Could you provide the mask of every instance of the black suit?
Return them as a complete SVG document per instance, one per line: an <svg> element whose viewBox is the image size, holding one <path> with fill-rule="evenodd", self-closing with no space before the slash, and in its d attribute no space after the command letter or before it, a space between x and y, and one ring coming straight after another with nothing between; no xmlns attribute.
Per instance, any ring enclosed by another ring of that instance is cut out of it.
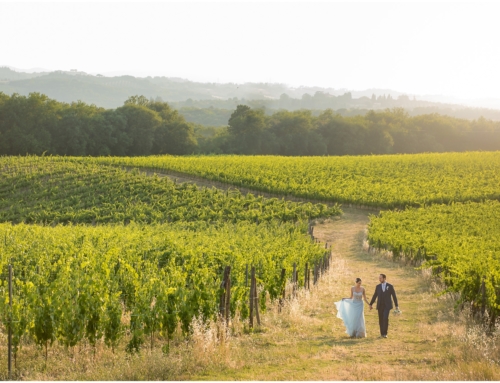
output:
<svg viewBox="0 0 500 383"><path fill-rule="evenodd" d="M394 300L394 304L398 307L398 303L396 294L394 289L392 285L386 282L385 292L382 289L382 284L377 285L373 296L370 302L370 306L377 300L377 308L379 319L380 332L382 336L386 336L388 331L389 317L390 310L393 308L392 299Z"/></svg>

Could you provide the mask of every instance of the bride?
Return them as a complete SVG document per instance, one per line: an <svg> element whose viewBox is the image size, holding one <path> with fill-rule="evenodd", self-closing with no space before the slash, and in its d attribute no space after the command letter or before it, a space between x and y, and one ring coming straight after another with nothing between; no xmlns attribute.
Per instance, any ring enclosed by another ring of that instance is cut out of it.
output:
<svg viewBox="0 0 500 383"><path fill-rule="evenodd" d="M345 298L335 303L337 310L338 310L337 317L343 320L344 324L346 327L346 333L351 337L366 337L366 331L364 313L364 308L363 299L368 305L369 303L366 297L365 290L361 285L361 279L356 277L356 285L351 288L351 295L349 299Z"/></svg>

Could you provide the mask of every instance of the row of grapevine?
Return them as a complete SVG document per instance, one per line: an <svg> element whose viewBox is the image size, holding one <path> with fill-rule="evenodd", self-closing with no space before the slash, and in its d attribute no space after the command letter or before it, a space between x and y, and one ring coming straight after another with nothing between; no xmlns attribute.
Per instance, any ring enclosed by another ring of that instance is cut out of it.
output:
<svg viewBox="0 0 500 383"><path fill-rule="evenodd" d="M424 262L422 267L432 267L435 274L439 275L446 285L447 291L460 292L460 301L472 303L475 307L484 304L494 320L500 311L500 245L498 241L500 234L500 201L486 201L482 203L469 202L446 205L435 205L423 208L412 208L401 211L382 211L379 216L371 216L368 239L370 246L380 249L384 248L392 252L395 258L402 256ZM484 281L484 293L482 287Z"/></svg>
<svg viewBox="0 0 500 383"><path fill-rule="evenodd" d="M168 340L179 326L187 333L194 316L213 317L217 311L223 267L231 266L233 283L231 287L231 316L238 310L242 319L248 318L248 287L244 282L243 272L250 266L256 267L256 282L259 286L261 310L265 310L266 298L276 299L283 289L282 269L292 271L292 264L302 268L323 258L324 250L306 237L308 219L341 214L338 206L294 202L244 195L236 191L222 191L175 183L166 178L148 176L136 170L130 171L89 160L83 161L60 157L0 157L0 220L10 224L0 224L0 266L3 271L0 281L0 319L3 328L9 328L13 334L14 356L25 336L46 349L55 341L72 348L83 340L94 346L100 339L114 349L124 335L128 334L127 351L137 351L148 336L153 341L157 333ZM8 306L7 265L14 267L14 294L12 307Z"/></svg>
<svg viewBox="0 0 500 383"><path fill-rule="evenodd" d="M267 199L250 194L244 195L237 190L224 192L216 189L201 189L191 184L176 184L167 178L146 175L137 171L128 172L119 168L94 163L90 161L78 162L69 161L62 157L24 157L18 161L12 157L2 157L0 163L0 222L53 223L91 223L95 224L141 222L145 224L182 221L231 222L248 221L257 222L274 220L289 221L296 221L340 214L338 206L328 207L324 204L298 203L275 198Z"/></svg>
<svg viewBox="0 0 500 383"><path fill-rule="evenodd" d="M280 273L283 268L291 272L295 263L302 271L306 264L320 260L324 255L324 247L314 243L304 234L308 224L277 223L273 222L257 224L241 222L237 225L228 223L216 227L200 222L145 226L138 224L89 227L84 225L47 227L21 224L0 224L0 269L6 271L8 263L14 267L14 296L12 310L8 306L8 292L5 271L2 276L0 287L0 319L4 328L10 325L13 332L13 346L16 353L23 337L29 337L45 349L56 340L70 348L85 339L93 346L101 338L109 347L115 347L126 332L130 334L128 351L138 350L148 336L153 340L158 333L168 339L179 325L187 333L194 315L212 319L217 310L221 282L224 266L231 265L231 316L237 309L244 320L249 314L248 300L249 288L246 283L245 271L251 266L256 267L256 281L261 288L260 310L266 309L266 296L275 300L283 289ZM298 283L304 285L303 273L298 275Z"/></svg>
<svg viewBox="0 0 500 383"><path fill-rule="evenodd" d="M323 157L234 156L186 156L180 157L168 156L119 158L103 157L91 159L98 163L152 169L158 171L176 171L255 190L312 199L385 208L416 206L463 201L480 201L484 199L500 199L500 152L470 152L466 153L442 153L407 155ZM71 161L89 161L86 159L72 158Z"/></svg>

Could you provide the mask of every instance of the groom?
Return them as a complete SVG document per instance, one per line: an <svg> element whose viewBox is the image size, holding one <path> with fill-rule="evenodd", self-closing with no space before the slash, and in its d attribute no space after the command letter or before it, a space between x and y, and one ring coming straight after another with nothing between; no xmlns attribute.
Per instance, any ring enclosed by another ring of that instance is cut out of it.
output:
<svg viewBox="0 0 500 383"><path fill-rule="evenodd" d="M377 308L379 319L380 333L383 338L387 338L388 327L389 321L388 322L390 310L393 308L391 296L393 299L397 310L398 308L398 303L395 291L392 285L386 282L386 274L380 274L379 277L380 284L377 285L373 296L369 305L371 311L373 303L377 300Z"/></svg>

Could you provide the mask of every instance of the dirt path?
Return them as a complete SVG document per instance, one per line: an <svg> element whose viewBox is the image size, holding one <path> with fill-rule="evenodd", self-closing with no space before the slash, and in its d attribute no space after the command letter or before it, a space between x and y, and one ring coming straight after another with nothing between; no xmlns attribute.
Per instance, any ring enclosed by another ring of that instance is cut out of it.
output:
<svg viewBox="0 0 500 383"><path fill-rule="evenodd" d="M96 362L92 347L80 345L78 356L67 367L68 350L62 347L51 349L50 372L43 365L43 357L39 348L29 347L23 351L21 379L36 380L316 380L499 380L500 368L484 359L484 333L477 333L477 343L468 345L459 339L464 338L465 326L453 313L453 300L436 296L437 289L433 282L419 271L395 263L378 255L369 254L363 250L363 241L370 214L375 211L342 207L344 216L315 225L314 236L332 245L334 255L331 267L311 292L300 290L298 299L287 301L281 313L272 304L266 313L261 313L262 326L249 334L240 321L235 321L229 341L213 345L219 330L193 337L195 343L179 340L169 355L165 356L160 348L133 356L124 356L124 351L115 355L102 345ZM368 337L361 339L349 339L342 322L336 315L335 302L348 295L356 277L361 277L370 300L380 273L384 273L395 287L403 314L398 317L391 313L388 339L378 338L378 314L364 306ZM170 175L178 182L194 182L200 186L234 188L233 186Z"/></svg>
<svg viewBox="0 0 500 383"><path fill-rule="evenodd" d="M275 307L263 315L263 327L252 335L243 334L234 338L222 364L216 369L206 368L202 375L185 377L192 380L204 379L215 380L235 379L250 380L420 380L453 379L449 372L453 367L451 361L461 357L461 346L456 339L456 322L452 312L453 302L437 298L434 284L419 271L393 262L380 255L368 254L362 247L370 214L377 214L372 210L344 207L342 217L315 226L314 236L333 245L334 257L333 266L311 293L304 293L279 315ZM345 332L342 321L336 317L334 302L348 296L356 277L361 277L370 301L380 273L384 273L395 287L403 315L390 315L389 337L385 339L379 338L378 316L376 310L369 311L365 306L365 315L368 337L363 339L350 339ZM160 175L167 176L179 182L192 182L200 186L228 189L233 186L176 173ZM255 192L248 189L241 189L242 193ZM274 197L266 193L259 193L267 197ZM298 200L291 196L286 199Z"/></svg>
<svg viewBox="0 0 500 383"><path fill-rule="evenodd" d="M342 218L315 226L315 236L326 242L333 243L334 263L330 272L324 276L312 294L303 294L297 301L290 304L285 313L279 314L273 309L264 315L262 332L235 338L231 346L230 356L223 370L209 370L199 376L189 377L195 379L223 380L227 379L258 380L426 380L440 379L436 374L448 366L450 359L455 357L452 347L449 317L450 302L437 299L432 289L432 283L423 277L421 272L397 264L380 256L369 255L363 249L363 240L368 218L368 212L355 209L344 209L345 213ZM384 273L395 287L403 314L398 316L391 314L388 340L379 338L378 317L375 310L370 312L366 305L365 314L368 337L363 339L349 339L341 320L337 319L333 302L347 296L356 277L362 278L369 301L378 281L378 273Z"/></svg>
<svg viewBox="0 0 500 383"><path fill-rule="evenodd" d="M377 210L366 208L354 208L343 206L344 216L316 225L313 236L333 245L334 257L333 266L314 288L312 292L301 292L299 298L288 303L280 314L275 306L262 315L263 326L252 334L236 328L237 335L214 356L219 362L209 364L201 369L202 373L189 373L179 378L193 380L382 380L484 380L499 376L498 368L487 367L481 356L478 361L467 350L467 345L462 341L465 330L464 320L458 320L454 310L454 301L446 296L438 297L439 287L422 271L395 263L381 255L368 254L363 247L370 214L378 214ZM368 337L361 339L350 339L341 320L337 318L334 302L348 296L356 277L360 277L367 292L367 299L371 299L380 273L387 274L389 282L395 286L402 314L390 316L389 335L387 339L379 338L378 316L376 310L370 311L365 305L365 315ZM233 185L210 181L179 173L159 175L169 177L177 182L191 182L201 186L234 189ZM245 194L249 192L267 197L283 197L242 188L241 192ZM303 201L307 200L286 196L288 200Z"/></svg>

